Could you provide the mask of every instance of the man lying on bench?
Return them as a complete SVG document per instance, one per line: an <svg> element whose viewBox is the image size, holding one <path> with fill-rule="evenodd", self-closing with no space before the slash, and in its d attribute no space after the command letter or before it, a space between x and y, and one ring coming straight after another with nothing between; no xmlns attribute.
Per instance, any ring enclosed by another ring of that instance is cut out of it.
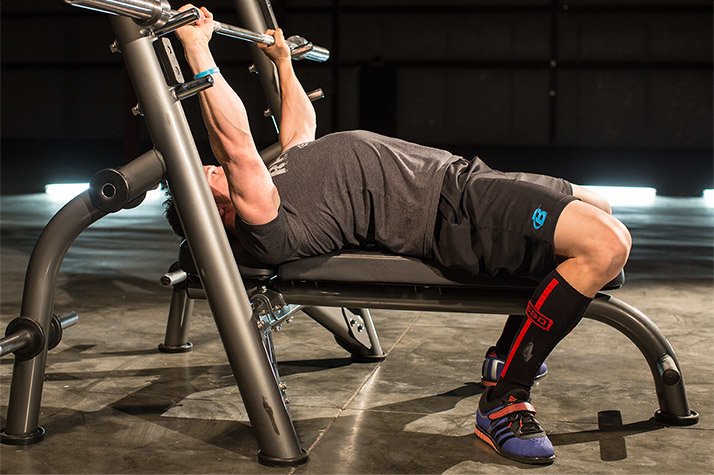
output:
<svg viewBox="0 0 714 475"><path fill-rule="evenodd" d="M200 92L200 104L213 151L221 167L206 166L204 170L226 228L252 256L269 265L346 248L378 247L392 252L434 260L445 266L477 274L493 275L504 273L542 278L523 316L511 316L498 343L487 352L482 376L487 386L477 407L475 434L505 457L527 463L546 464L554 460L554 448L534 416L536 411L530 401L530 390L535 378L545 373L544 361L558 343L577 325L597 291L620 273L629 255L631 238L625 226L610 215L608 202L595 194L558 178L522 173L505 173L491 169L481 159L466 160L451 153L364 131L337 132L315 140L316 114L293 70L290 53L280 30L267 32L277 39L272 47L260 46L278 68L282 97L281 156L267 169L254 145L243 103L221 75L209 49L213 19L204 7L197 23L177 30L189 65L195 75L214 74L215 86Z"/></svg>

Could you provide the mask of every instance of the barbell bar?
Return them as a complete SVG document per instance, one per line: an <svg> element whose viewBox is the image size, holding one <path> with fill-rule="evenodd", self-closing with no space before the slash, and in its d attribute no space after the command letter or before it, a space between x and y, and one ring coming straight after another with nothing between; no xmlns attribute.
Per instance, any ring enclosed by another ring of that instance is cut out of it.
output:
<svg viewBox="0 0 714 475"><path fill-rule="evenodd" d="M65 0L66 4L105 13L130 17L141 25L163 34L181 26L186 23L178 22L178 26L167 31L164 27L171 23L172 19L178 16L189 18L191 13L173 11L167 0ZM272 36L214 20L214 31L220 35L254 43L260 43L269 46L273 45L275 41ZM315 45L299 37L290 38L300 38L301 42L292 42L288 40L294 59L306 59L323 63L329 59L331 53L326 48Z"/></svg>

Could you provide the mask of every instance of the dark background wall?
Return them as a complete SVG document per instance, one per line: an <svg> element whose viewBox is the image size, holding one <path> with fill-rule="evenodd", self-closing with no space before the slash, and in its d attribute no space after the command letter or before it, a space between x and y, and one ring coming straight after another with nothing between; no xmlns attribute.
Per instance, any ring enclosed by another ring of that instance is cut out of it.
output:
<svg viewBox="0 0 714 475"><path fill-rule="evenodd" d="M332 61L326 64L300 63L297 70L307 91L321 86L328 97L317 103L319 134L362 127L471 156L478 153L494 167L544 172L588 184L653 186L666 195L699 195L704 188L713 188L712 134L712 3L704 0L274 0L275 13L286 34L300 34L332 50ZM105 15L70 7L59 0L3 1L0 18L2 41L2 104L0 173L3 193L39 191L46 182L85 181L99 168L121 165L151 146L142 121L128 112L135 101L119 56L108 52L113 35ZM249 57L243 43L218 36L212 43L223 74L244 97L259 145L268 145L276 139L270 121L262 117L265 104L254 76L248 74ZM195 98L184 103L202 155L211 160ZM239 25L231 0L204 0L219 20Z"/></svg>

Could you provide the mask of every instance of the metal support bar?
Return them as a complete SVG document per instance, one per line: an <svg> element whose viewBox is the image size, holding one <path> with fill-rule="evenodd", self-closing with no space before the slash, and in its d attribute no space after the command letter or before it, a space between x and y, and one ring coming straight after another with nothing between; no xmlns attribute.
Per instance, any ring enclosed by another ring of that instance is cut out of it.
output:
<svg viewBox="0 0 714 475"><path fill-rule="evenodd" d="M369 338L362 341L354 336L350 330L349 322L345 318L340 308L316 306L309 306L302 309L304 313L309 316L326 329L335 335L337 342L353 355L361 355L368 354L371 348Z"/></svg>
<svg viewBox="0 0 714 475"><path fill-rule="evenodd" d="M61 316L52 315L51 323L52 329L49 336L48 350L55 348L60 342L63 336L64 329L74 326L79 320L78 315L74 312L68 312Z"/></svg>
<svg viewBox="0 0 714 475"><path fill-rule="evenodd" d="M371 285L307 283L298 287L296 282L272 281L273 289L281 292L286 303L300 304L308 306L321 305L334 306L380 308L388 309L498 314L522 313L532 293L532 288L516 288L422 287ZM643 354L652 372L660 408L655 414L655 420L668 425L694 425L699 419L698 413L690 410L681 373L674 352L666 339L652 321L641 311L604 293L599 293L586 311L585 317L605 323L627 336Z"/></svg>
<svg viewBox="0 0 714 475"><path fill-rule="evenodd" d="M164 26L154 29L154 34L157 38L168 34L183 26L187 25L200 19L200 11L196 8L191 8L182 12L176 12L167 22Z"/></svg>
<svg viewBox="0 0 714 475"><path fill-rule="evenodd" d="M160 279L160 283L165 287L171 287L186 281L188 274L184 271L179 269L165 273Z"/></svg>
<svg viewBox="0 0 714 475"><path fill-rule="evenodd" d="M362 317L371 345L370 352L370 356L379 358L383 358L386 356L382 349L372 317L369 309L363 308L365 309L360 309L356 312Z"/></svg>
<svg viewBox="0 0 714 475"><path fill-rule="evenodd" d="M251 317L252 311L224 229L203 172L199 155L181 105L165 82L161 67L152 47L152 37L126 17L111 17L112 22L128 73L143 111L149 132L156 147L166 160L166 174L180 220L184 229L222 341L246 409L260 447L259 459L264 463L294 465L306 461L308 455L301 447L291 420L276 384L258 331Z"/></svg>
<svg viewBox="0 0 714 475"><path fill-rule="evenodd" d="M79 316L74 312L69 312L57 318L60 324L62 329L65 329L75 325L79 320Z"/></svg>
<svg viewBox="0 0 714 475"><path fill-rule="evenodd" d="M182 100L191 97L201 91L213 86L214 84L213 76L209 75L200 78L194 79L174 87L173 91L177 98L177 99Z"/></svg>
<svg viewBox="0 0 714 475"><path fill-rule="evenodd" d="M652 373L660 409L655 414L655 420L666 425L689 425L697 423L699 418L698 414L690 409L680 368L672 347L653 322L640 310L606 294L599 294L588 309L585 316L606 324L627 336L637 347L646 359Z"/></svg>
<svg viewBox="0 0 714 475"><path fill-rule="evenodd" d="M32 334L26 330L21 330L10 335L4 338L0 339L0 356L4 356L8 354L16 351L24 347L32 341Z"/></svg>
<svg viewBox="0 0 714 475"><path fill-rule="evenodd" d="M94 206L106 212L115 212L125 208L138 206L145 196L146 191L155 188L160 182L165 172L163 159L156 150L151 150L117 170L113 169L103 169L94 174L90 182L89 196Z"/></svg>
<svg viewBox="0 0 714 475"><path fill-rule="evenodd" d="M56 281L61 263L69 247L79 234L91 224L107 214L94 206L89 197L89 192L85 191L65 205L49 222L39 237L31 255L26 275L21 310L21 315L36 321L45 334L49 334ZM4 444L23 445L38 441L44 436L44 430L38 424L48 345L46 338L41 353L30 359L16 359L14 363L7 415L6 427L2 430L1 439Z"/></svg>
<svg viewBox="0 0 714 475"><path fill-rule="evenodd" d="M312 91L308 93L307 94L308 99L312 102L322 99L325 97L323 90L320 88L317 89ZM272 111L271 109L267 109L263 112L264 117L268 117L272 115Z"/></svg>
<svg viewBox="0 0 714 475"><path fill-rule="evenodd" d="M21 315L36 321L46 336L50 334L53 304L57 278L62 261L71 244L82 231L109 213L96 207L90 197L91 188L77 196L56 213L43 230L35 245L29 262L24 285ZM0 435L2 443L20 445L36 442L44 436L44 429L38 426L44 374L49 341L45 339L42 351L31 359L15 359L7 414L7 424ZM153 149L118 170L120 175L126 178L128 201L139 199L154 184L161 180L163 173L163 160ZM68 318L68 323L75 318Z"/></svg>
<svg viewBox="0 0 714 475"><path fill-rule="evenodd" d="M254 69L258 74L259 81L270 110L271 110L275 128L278 133L282 109L278 75L277 70L271 60L255 45L251 45L249 49L253 60ZM256 31L265 31L269 28L274 29L278 27L268 3L267 19L258 2L254 0L234 0L235 7L241 21L246 27Z"/></svg>
<svg viewBox="0 0 714 475"><path fill-rule="evenodd" d="M190 352L194 345L189 340L190 319L194 304L194 300L189 298L186 291L185 285L177 285L173 288L164 342L158 346L159 352L168 353L179 353Z"/></svg>
<svg viewBox="0 0 714 475"><path fill-rule="evenodd" d="M60 317L52 315L49 331L45 332L36 320L26 317L19 317L12 320L7 326L4 339L0 339L0 356L4 356L12 352L18 360L22 359L26 360L33 358L42 352L46 346L48 351L55 348L62 339L63 330L77 323L79 318L76 313L70 312Z"/></svg>
<svg viewBox="0 0 714 475"><path fill-rule="evenodd" d="M158 0L65 0L66 3L75 6L109 14L125 16L135 20L144 26L149 26L159 22L161 27L166 23L171 15L170 7L166 1Z"/></svg>

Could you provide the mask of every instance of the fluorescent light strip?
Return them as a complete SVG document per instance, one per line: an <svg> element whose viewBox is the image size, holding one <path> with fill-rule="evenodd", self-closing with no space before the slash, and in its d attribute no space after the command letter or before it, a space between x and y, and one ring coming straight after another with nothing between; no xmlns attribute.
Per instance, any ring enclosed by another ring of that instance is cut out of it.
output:
<svg viewBox="0 0 714 475"><path fill-rule="evenodd" d="M89 188L89 183L69 183L67 184L49 184L45 185L45 194L54 199L68 201ZM163 198L163 193L160 187L147 192L146 200L155 200Z"/></svg>
<svg viewBox="0 0 714 475"><path fill-rule="evenodd" d="M88 183L66 183L64 184L49 184L45 185L45 194L53 198L60 199L70 199L82 192L88 189L89 185Z"/></svg>
<svg viewBox="0 0 714 475"><path fill-rule="evenodd" d="M656 194L656 189L647 187L633 187L611 186L601 186L585 185L584 187L604 197L613 206L647 206L651 205L655 202Z"/></svg>
<svg viewBox="0 0 714 475"><path fill-rule="evenodd" d="M709 207L714 207L714 189L704 189L703 192L703 198L706 206Z"/></svg>

